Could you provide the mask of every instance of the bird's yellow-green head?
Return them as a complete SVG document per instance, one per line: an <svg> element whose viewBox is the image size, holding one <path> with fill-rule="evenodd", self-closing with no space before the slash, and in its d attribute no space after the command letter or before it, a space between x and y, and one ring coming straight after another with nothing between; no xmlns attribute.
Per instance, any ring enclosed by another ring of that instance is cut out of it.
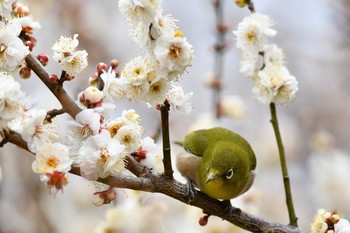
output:
<svg viewBox="0 0 350 233"><path fill-rule="evenodd" d="M229 141L219 141L214 144L207 147L203 155L202 160L198 168L198 185L201 190L208 195L214 198L228 200L236 197L248 190L252 183L252 171L255 167L255 161L251 161L248 159L252 156L246 154L251 152L249 151L245 151L242 147L235 144Z"/></svg>

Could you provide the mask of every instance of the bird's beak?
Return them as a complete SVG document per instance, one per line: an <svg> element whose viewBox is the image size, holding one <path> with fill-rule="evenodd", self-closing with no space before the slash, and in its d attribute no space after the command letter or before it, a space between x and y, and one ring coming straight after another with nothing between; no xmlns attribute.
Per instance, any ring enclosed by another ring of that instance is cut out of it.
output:
<svg viewBox="0 0 350 233"><path fill-rule="evenodd" d="M210 182L218 177L217 173L216 173L212 171L210 173L209 171L207 178L205 182L206 184Z"/></svg>

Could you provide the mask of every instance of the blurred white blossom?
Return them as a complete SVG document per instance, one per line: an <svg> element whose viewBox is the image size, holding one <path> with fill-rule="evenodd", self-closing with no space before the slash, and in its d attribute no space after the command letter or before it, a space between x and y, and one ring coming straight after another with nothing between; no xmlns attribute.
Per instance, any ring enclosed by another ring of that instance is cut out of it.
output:
<svg viewBox="0 0 350 233"><path fill-rule="evenodd" d="M348 220L344 219L340 219L338 223L337 224L336 223L334 228L335 232L336 233L350 233L350 224Z"/></svg>
<svg viewBox="0 0 350 233"><path fill-rule="evenodd" d="M12 4L17 0L0 0L0 15L5 16L9 15L12 10Z"/></svg>
<svg viewBox="0 0 350 233"><path fill-rule="evenodd" d="M316 216L314 218L311 224L310 223L311 233L325 233L328 228L328 224L326 222L327 218L331 217L331 213L330 213L323 209L319 209Z"/></svg>
<svg viewBox="0 0 350 233"><path fill-rule="evenodd" d="M232 119L237 120L244 118L246 114L246 104L244 100L239 96L235 95L230 95L232 96L224 96L220 103L221 110L224 115Z"/></svg>

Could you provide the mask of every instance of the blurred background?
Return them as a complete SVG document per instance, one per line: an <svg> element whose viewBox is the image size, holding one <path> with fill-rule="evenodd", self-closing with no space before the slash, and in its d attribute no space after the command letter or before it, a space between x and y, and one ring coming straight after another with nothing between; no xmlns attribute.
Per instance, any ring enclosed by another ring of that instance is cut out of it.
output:
<svg viewBox="0 0 350 233"><path fill-rule="evenodd" d="M273 27L279 32L270 42L275 43L285 51L288 70L300 81L296 99L290 105L278 107L281 131L285 146L296 212L302 232L308 232L310 223L318 208L325 208L330 211L335 210L344 218L350 219L350 142L350 78L350 57L350 0L277 0L273 1L255 0L256 12L266 14L277 24ZM108 206L96 207L92 204L92 195L96 186L82 178L71 175L69 185L54 197L49 195L45 187L31 169L32 155L9 144L0 149L0 233L62 233L67 232L84 233L185 232L225 233L230 232L245 232L218 218L211 217L206 227L199 226L198 221L203 214L197 208L188 206L162 195L119 190L117 202ZM237 8L232 0L224 0L224 20L231 27L225 38L229 46L224 57L222 96L234 96L237 101L230 105L237 114L216 120L212 101L213 91L205 85L205 80L213 73L215 53L214 49L216 28L214 8L210 0L164 0L163 9L179 20L178 24L194 48L194 61L189 73L178 82L186 92L195 92L192 98L193 108L192 114L171 113L170 120L171 140L181 140L188 131L195 128L205 128L220 124L241 134L250 142L258 160L257 177L252 189L231 203L250 213L281 223L288 223L288 218L276 143L271 124L268 106L263 106L251 97L251 80L238 72L240 55L231 32L250 11ZM79 34L80 48L89 52L89 66L85 73L64 86L73 97L87 85L88 76L93 73L98 62L108 63L113 58L118 59L121 67L140 52L139 48L129 40L127 28L119 12L117 0L96 1L92 0L29 0L32 17L41 23L43 29L36 34L38 44L33 53L43 52L52 56L51 46L62 35ZM34 75L28 80L21 80L23 90L36 99L38 107L50 109L59 107L59 103ZM159 112L141 103L129 103L122 101L117 103L117 116L122 110L133 108L140 113L147 136L155 132L160 120ZM59 66L51 61L48 67L50 73L60 73ZM69 117L62 117L58 123L63 124ZM173 157L179 149L173 145Z"/></svg>

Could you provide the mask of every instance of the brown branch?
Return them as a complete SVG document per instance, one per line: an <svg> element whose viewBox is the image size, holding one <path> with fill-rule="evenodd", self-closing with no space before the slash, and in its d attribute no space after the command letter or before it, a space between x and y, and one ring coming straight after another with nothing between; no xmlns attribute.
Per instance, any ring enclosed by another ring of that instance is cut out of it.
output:
<svg viewBox="0 0 350 233"><path fill-rule="evenodd" d="M163 105L160 106L161 116L162 129L163 149L163 159L164 173L166 177L171 178L173 177L173 171L171 161L171 150L170 145L169 126L169 109L170 105L166 100Z"/></svg>
<svg viewBox="0 0 350 233"><path fill-rule="evenodd" d="M58 84L50 81L48 72L47 72L43 66L36 57L29 53L25 59L28 67L32 69L34 72L42 81L48 88L56 97L62 105L63 110L73 117L74 118L81 110L75 103L73 99L68 95L61 85Z"/></svg>
<svg viewBox="0 0 350 233"><path fill-rule="evenodd" d="M200 191L197 191L193 199L188 194L188 186L181 183L174 179L170 179L164 174L157 174L152 172L152 170L135 161L132 157L126 157L126 168L136 176L116 175L98 179L99 182L109 185L111 187L122 188L126 188L130 189L156 193L161 193L185 203L202 209L206 214L216 216L228 221L239 227L252 232L277 233L300 233L298 228L290 225L286 225L277 223L258 217L252 215L232 206L229 202L221 201L209 197ZM7 141L15 144L24 149L28 150L26 142L15 132L7 132L4 136L8 139ZM73 167L69 172L76 175L81 176L79 167Z"/></svg>

